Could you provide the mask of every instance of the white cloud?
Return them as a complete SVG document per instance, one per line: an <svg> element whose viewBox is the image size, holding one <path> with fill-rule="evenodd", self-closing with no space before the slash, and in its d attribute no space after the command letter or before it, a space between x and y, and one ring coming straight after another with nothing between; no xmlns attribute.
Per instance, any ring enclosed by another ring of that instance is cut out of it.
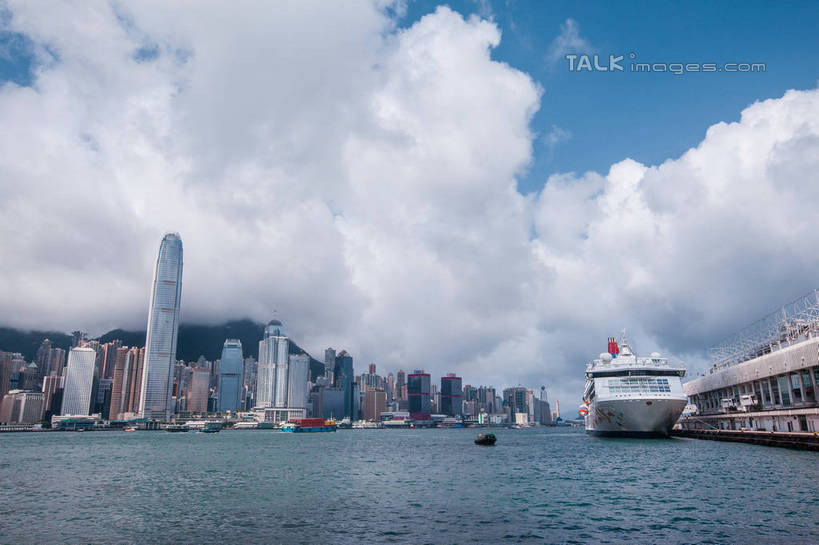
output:
<svg viewBox="0 0 819 545"><path fill-rule="evenodd" d="M570 140L572 136L571 132L556 125L552 125L551 130L541 138L542 141L546 146L548 150L548 156L550 160L553 157L555 148L558 144Z"/></svg>
<svg viewBox="0 0 819 545"><path fill-rule="evenodd" d="M538 195L524 196L516 191L516 178L532 158L531 118L539 106L542 92L529 76L489 57L501 36L496 24L440 8L404 31L395 29L393 10L370 4L280 4L230 12L205 3L194 19L181 7L162 3L126 5L118 13L99 3L74 6L69 14L24 3L12 6L11 30L28 35L39 51L53 51L60 60L40 66L32 89L6 84L0 91L0 207L5 264L0 271L2 322L13 326L101 330L116 326L144 327L153 259L163 230L180 230L185 246L183 320L190 322L245 317L265 320L275 307L296 339L315 353L330 345L351 350L359 367L373 360L383 369L424 367L435 373L458 371L470 382L546 384L566 402L579 394L584 359L601 350L605 338L627 326L640 352L658 349L691 355L760 312L812 286L819 253L814 237L818 204L819 91L797 91L746 108L739 123L714 125L697 148L655 167L624 159L607 172L552 176ZM134 53L147 46L159 52L156 58L141 59Z"/></svg>
<svg viewBox="0 0 819 545"><path fill-rule="evenodd" d="M578 24L574 19L568 18L561 26L561 33L552 41L545 57L549 63L556 63L563 60L566 54L587 54L591 52L591 47L589 43L585 38L581 37Z"/></svg>

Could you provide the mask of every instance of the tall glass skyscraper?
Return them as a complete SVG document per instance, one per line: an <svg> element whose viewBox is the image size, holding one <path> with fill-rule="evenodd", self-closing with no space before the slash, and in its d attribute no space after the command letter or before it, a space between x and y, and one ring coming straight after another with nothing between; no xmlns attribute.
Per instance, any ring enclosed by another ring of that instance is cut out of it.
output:
<svg viewBox="0 0 819 545"><path fill-rule="evenodd" d="M86 347L75 347L70 350L66 372L62 404L62 415L89 415L91 410L92 395L96 357L97 355L94 349Z"/></svg>
<svg viewBox="0 0 819 545"><path fill-rule="evenodd" d="M173 377L172 368L175 361L181 299L183 260L183 250L181 238L178 233L166 233L161 242L155 268L147 328L146 349L139 407L140 415L145 418L169 419L170 401Z"/></svg>
<svg viewBox="0 0 819 545"><path fill-rule="evenodd" d="M237 411L240 407L243 383L243 364L244 364L241 341L237 339L227 339L224 344L219 367L217 411Z"/></svg>
<svg viewBox="0 0 819 545"><path fill-rule="evenodd" d="M310 357L306 354L299 354L290 357L288 375L288 397L286 406L290 408L307 408L308 392L307 387L309 376Z"/></svg>
<svg viewBox="0 0 819 545"><path fill-rule="evenodd" d="M257 372L256 407L287 407L288 393L289 340L286 335L282 323L275 319L269 322L265 330L264 337L259 346L259 356Z"/></svg>

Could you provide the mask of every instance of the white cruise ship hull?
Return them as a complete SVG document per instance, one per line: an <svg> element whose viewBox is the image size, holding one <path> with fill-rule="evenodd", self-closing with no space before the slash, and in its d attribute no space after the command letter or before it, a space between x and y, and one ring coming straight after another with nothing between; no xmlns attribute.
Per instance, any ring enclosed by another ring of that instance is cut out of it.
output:
<svg viewBox="0 0 819 545"><path fill-rule="evenodd" d="M585 417L585 425L587 433L594 435L607 436L617 436L668 437L674 425L679 418L687 403L687 398L677 398L661 397L655 398L643 397L629 399L599 399L592 401L589 405L589 412Z"/></svg>

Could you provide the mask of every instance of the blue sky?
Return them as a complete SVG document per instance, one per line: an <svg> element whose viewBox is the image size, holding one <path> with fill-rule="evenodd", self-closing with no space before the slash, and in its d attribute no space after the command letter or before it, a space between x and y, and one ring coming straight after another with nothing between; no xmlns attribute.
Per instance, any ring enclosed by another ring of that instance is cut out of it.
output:
<svg viewBox="0 0 819 545"><path fill-rule="evenodd" d="M467 0L448 2L449 7L463 14L490 14L503 33L501 43L493 52L493 57L529 74L545 89L541 105L532 126L542 138L536 146L534 163L518 185L523 193L539 190L549 175L560 172L595 170L604 174L611 164L628 157L650 166L678 156L702 140L709 125L722 121L738 121L742 109L758 100L780 97L787 90L816 88L819 63L819 2L671 2L553 2L501 0L483 3ZM642 62L759 62L767 64L765 73L654 74L569 72L567 59L554 63L546 59L550 47L568 18L576 21L581 35L599 55L635 53ZM440 3L423 0L409 3L402 26L410 26ZM551 151L545 141L555 125L572 136L556 144Z"/></svg>

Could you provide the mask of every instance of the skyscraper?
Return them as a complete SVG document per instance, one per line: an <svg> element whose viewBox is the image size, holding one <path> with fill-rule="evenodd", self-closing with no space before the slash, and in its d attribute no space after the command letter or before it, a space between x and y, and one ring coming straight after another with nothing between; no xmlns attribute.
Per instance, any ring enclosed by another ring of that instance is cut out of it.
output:
<svg viewBox="0 0 819 545"><path fill-rule="evenodd" d="M300 354L291 356L289 361L288 382L288 397L286 406L289 408L307 408L308 391L307 386L309 376L309 369L310 357L306 354Z"/></svg>
<svg viewBox="0 0 819 545"><path fill-rule="evenodd" d="M241 340L236 339L227 339L224 344L219 369L217 392L217 411L236 411L240 409L243 385L243 357Z"/></svg>
<svg viewBox="0 0 819 545"><path fill-rule="evenodd" d="M199 368L192 368L191 371L190 383L187 394L187 411L191 412L206 413L208 409L209 379L209 370L204 367Z"/></svg>
<svg viewBox="0 0 819 545"><path fill-rule="evenodd" d="M96 352L93 348L81 347L75 347L70 350L67 365L61 413L65 415L89 415L91 410L92 394L96 356Z"/></svg>
<svg viewBox="0 0 819 545"><path fill-rule="evenodd" d="M264 337L259 346L259 358L257 368L256 398L255 403L257 407L285 407L287 402L287 368L289 361L289 341L285 334L282 323L275 318L269 322L264 333ZM281 383L277 380L282 377Z"/></svg>
<svg viewBox="0 0 819 545"><path fill-rule="evenodd" d="M446 377L441 377L441 404L439 409L441 413L450 416L454 416L461 415L462 411L462 381L461 377L457 377L454 373L448 373Z"/></svg>
<svg viewBox="0 0 819 545"><path fill-rule="evenodd" d="M399 400L405 399L404 390L406 383L406 374L403 370L399 370L396 377L395 394L395 398Z"/></svg>
<svg viewBox="0 0 819 545"><path fill-rule="evenodd" d="M367 390L364 394L364 405L363 416L364 420L376 421L380 420L381 413L386 411L386 392L379 390Z"/></svg>
<svg viewBox="0 0 819 545"><path fill-rule="evenodd" d="M410 416L416 420L429 420L431 407L430 400L431 383L429 374L425 373L421 370L417 370L415 373L409 374L407 378L407 390L409 402L409 408Z"/></svg>
<svg viewBox="0 0 819 545"><path fill-rule="evenodd" d="M140 416L147 418L167 419L171 416L168 411L173 379L172 368L175 360L181 299L183 260L183 250L181 238L178 233L166 233L160 245L155 268L147 328L145 360L141 384L141 394L139 406Z"/></svg>
<svg viewBox="0 0 819 545"><path fill-rule="evenodd" d="M327 379L329 384L334 384L333 376L334 376L335 365L336 351L332 348L327 348L325 351L325 356L324 360L325 368L325 376Z"/></svg>
<svg viewBox="0 0 819 545"><path fill-rule="evenodd" d="M345 412L345 416L355 420L357 411L356 395L354 386L354 373L353 358L344 349L336 356L334 374L335 385L343 390L344 394Z"/></svg>
<svg viewBox="0 0 819 545"><path fill-rule="evenodd" d="M126 366L129 350L126 346L117 349L113 373L113 379L111 403L108 416L108 420L117 420L122 410L123 400L127 395L127 387L128 377L126 371Z"/></svg>

